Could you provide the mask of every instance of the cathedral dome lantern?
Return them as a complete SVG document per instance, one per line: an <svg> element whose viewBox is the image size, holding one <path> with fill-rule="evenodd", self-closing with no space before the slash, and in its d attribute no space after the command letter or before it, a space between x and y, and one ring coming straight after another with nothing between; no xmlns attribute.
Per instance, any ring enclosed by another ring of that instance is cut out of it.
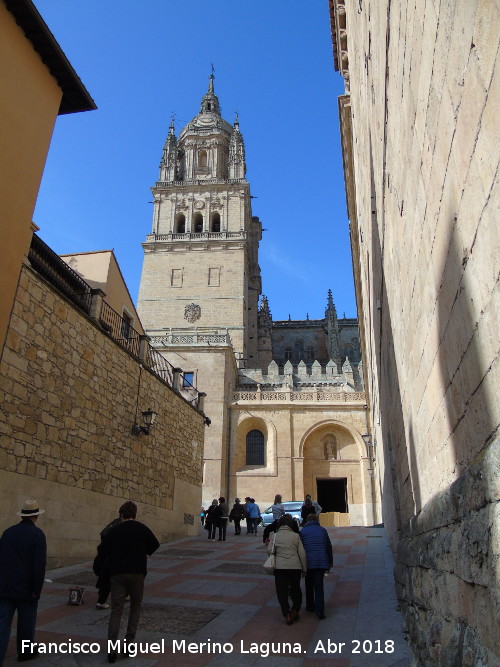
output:
<svg viewBox="0 0 500 667"><path fill-rule="evenodd" d="M199 113L183 128L179 135L178 145L180 150L183 151L181 161L185 180L225 179L229 177L228 171L230 142L234 132L233 126L222 118L220 106L218 98L214 91L214 75L210 74L208 92L203 96Z"/></svg>

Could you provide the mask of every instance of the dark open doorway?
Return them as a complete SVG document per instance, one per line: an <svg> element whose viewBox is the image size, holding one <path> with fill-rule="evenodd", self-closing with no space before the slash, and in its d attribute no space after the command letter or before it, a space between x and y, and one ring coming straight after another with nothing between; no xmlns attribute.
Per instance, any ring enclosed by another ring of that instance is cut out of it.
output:
<svg viewBox="0 0 500 667"><path fill-rule="evenodd" d="M347 478L331 478L327 479L317 479L317 501L322 508L322 512L335 512L348 513Z"/></svg>

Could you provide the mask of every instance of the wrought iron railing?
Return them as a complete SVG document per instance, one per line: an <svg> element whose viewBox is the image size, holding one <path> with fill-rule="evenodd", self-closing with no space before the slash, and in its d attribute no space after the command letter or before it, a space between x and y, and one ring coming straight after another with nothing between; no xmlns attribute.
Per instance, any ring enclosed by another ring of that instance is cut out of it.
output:
<svg viewBox="0 0 500 667"><path fill-rule="evenodd" d="M100 290L93 290L88 283L67 264L48 246L34 233L28 256L31 266L48 282L61 292L64 296L88 315L92 313L92 317L97 319L102 330L116 342L144 364L160 379L171 387L197 409L200 404L200 393L182 373L176 383L174 367L148 342L147 338L132 327L129 321L118 313L104 300L100 298L100 308L92 303L93 298L98 298L95 293ZM143 346L141 350L141 341Z"/></svg>
<svg viewBox="0 0 500 667"><path fill-rule="evenodd" d="M60 291L72 302L88 314L90 310L92 298L92 288L70 266L34 233L28 254L28 258L32 267L46 280Z"/></svg>
<svg viewBox="0 0 500 667"><path fill-rule="evenodd" d="M148 348L146 358L146 365L159 377L170 386L173 387L174 379L174 368L158 351L148 344Z"/></svg>
<svg viewBox="0 0 500 667"><path fill-rule="evenodd" d="M123 347L130 351L134 356L139 357L140 336L141 334L132 327L130 323L111 307L107 302L103 299L99 317L99 322L104 330L117 342Z"/></svg>

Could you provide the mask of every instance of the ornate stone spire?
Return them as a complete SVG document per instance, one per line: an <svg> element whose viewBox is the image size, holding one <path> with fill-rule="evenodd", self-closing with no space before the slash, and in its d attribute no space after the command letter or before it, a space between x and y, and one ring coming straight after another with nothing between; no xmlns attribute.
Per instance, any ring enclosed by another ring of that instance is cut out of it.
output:
<svg viewBox="0 0 500 667"><path fill-rule="evenodd" d="M272 317L267 297L264 295L262 295L258 315L259 326L271 328L272 324Z"/></svg>
<svg viewBox="0 0 500 667"><path fill-rule="evenodd" d="M208 89L207 93L203 96L201 104L200 113L214 113L219 116L221 115L221 111L219 103L218 98L215 94L214 89L214 76L213 71L209 78L209 82Z"/></svg>
<svg viewBox="0 0 500 667"><path fill-rule="evenodd" d="M332 321L332 323L336 323L338 329L338 323L336 309L335 305L333 301L332 292L330 288L328 291L328 296L327 307L325 311L325 316L327 319Z"/></svg>
<svg viewBox="0 0 500 667"><path fill-rule="evenodd" d="M341 367L340 347L339 340L339 331L338 320L335 306L333 299L331 290L328 290L328 296L327 307L325 311L325 316L327 328L328 350L330 359L335 361L340 373Z"/></svg>
<svg viewBox="0 0 500 667"><path fill-rule="evenodd" d="M172 116L168 134L166 139L160 164L160 181L173 181L177 180L176 165L177 167L177 140L175 134L174 117Z"/></svg>
<svg viewBox="0 0 500 667"><path fill-rule="evenodd" d="M258 314L258 351L259 365L264 368L268 366L272 360L272 317L267 297L262 294Z"/></svg>
<svg viewBox="0 0 500 667"><path fill-rule="evenodd" d="M245 154L244 141L239 129L239 125L238 114L236 114L233 130L230 141L229 150L229 178L232 179L245 178L246 171Z"/></svg>

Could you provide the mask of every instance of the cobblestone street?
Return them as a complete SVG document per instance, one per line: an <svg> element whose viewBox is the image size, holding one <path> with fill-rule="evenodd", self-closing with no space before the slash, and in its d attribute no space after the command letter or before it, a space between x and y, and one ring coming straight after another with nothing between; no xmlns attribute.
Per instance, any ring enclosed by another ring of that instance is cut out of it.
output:
<svg viewBox="0 0 500 667"><path fill-rule="evenodd" d="M260 537L246 536L244 527L241 536L234 536L230 525L226 543L211 542L203 535L162 545L149 562L143 610L136 642L151 652L134 657L129 663L142 667L176 664L185 666L252 665L257 664L303 667L330 665L342 667L383 666L406 666L411 664L410 652L403 637L403 620L397 608L392 575L393 562L383 529L362 527L329 528L334 554L334 570L325 580L326 619L321 621L303 609L299 621L290 626L286 625L278 607L273 578L263 573L262 566L267 554ZM34 665L94 665L107 663L106 633L109 610L97 611L95 582L90 563L49 571L39 607L36 642L93 642L94 651L100 644L101 652L91 655L54 653L40 656L30 663ZM69 586L85 585L84 602L82 606L68 606ZM16 662L14 630L5 664ZM215 652L217 642L224 645L225 653ZM154 643L158 643L160 652L155 655ZM281 654L272 654L273 648L282 650ZM200 653L189 652L189 644Z"/></svg>

